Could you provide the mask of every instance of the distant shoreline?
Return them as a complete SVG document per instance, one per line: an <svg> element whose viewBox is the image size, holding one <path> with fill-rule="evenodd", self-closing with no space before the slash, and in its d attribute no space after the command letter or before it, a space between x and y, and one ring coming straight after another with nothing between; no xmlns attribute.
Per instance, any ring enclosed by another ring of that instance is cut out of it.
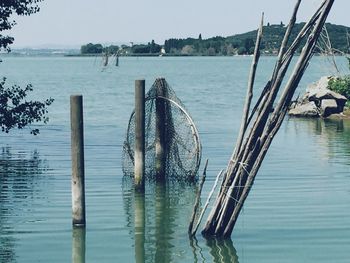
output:
<svg viewBox="0 0 350 263"><path fill-rule="evenodd" d="M46 50L42 52L37 50L34 52L18 52L14 51L9 53L0 53L0 58L11 57L97 57L101 58L105 55L101 53L95 54L84 54L74 53L54 52ZM251 57L252 55L243 54L241 55L236 54L234 55L210 55L190 54L192 55L186 54L163 54L155 53L153 54L148 53L144 54L126 54L128 55L123 54L118 56L123 58L128 57ZM261 56L264 57L276 57L276 54L266 54L262 53ZM344 57L348 54L336 54L333 56L339 57ZM313 56L331 56L333 55L326 55L317 53ZM115 57L113 54L109 57ZM295 56L299 56L298 52Z"/></svg>

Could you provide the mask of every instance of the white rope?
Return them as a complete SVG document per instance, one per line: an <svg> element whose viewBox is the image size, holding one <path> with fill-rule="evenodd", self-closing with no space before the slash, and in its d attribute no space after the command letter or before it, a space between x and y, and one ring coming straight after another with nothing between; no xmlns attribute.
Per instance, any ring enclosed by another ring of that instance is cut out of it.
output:
<svg viewBox="0 0 350 263"><path fill-rule="evenodd" d="M236 176L234 179L234 180L230 186L224 186L224 188L228 188L228 191L224 191L224 194L226 198L228 198L232 199L236 202L240 204L242 204L241 202L233 197L232 198L232 193L234 188L240 188L251 187L251 185L244 185L235 186L237 179L240 176ZM251 177L250 172L247 170L248 164L243 162L237 162L236 160L232 160L231 158L231 162L235 163L236 162L239 164L248 175L248 177Z"/></svg>
<svg viewBox="0 0 350 263"><path fill-rule="evenodd" d="M215 182L209 195L203 208L199 217L198 218L197 223L193 231L192 232L193 237L197 231L199 226L201 222L205 212L210 202L210 200L217 186L219 179L222 175L223 174L223 170L221 170L217 176Z"/></svg>

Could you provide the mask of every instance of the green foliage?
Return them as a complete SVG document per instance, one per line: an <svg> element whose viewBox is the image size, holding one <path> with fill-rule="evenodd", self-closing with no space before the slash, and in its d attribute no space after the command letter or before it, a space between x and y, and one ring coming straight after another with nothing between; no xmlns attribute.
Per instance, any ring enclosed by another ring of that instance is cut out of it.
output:
<svg viewBox="0 0 350 263"><path fill-rule="evenodd" d="M247 51L245 47L239 47L237 53L238 55L242 55L247 53Z"/></svg>
<svg viewBox="0 0 350 263"><path fill-rule="evenodd" d="M135 54L157 54L161 51L161 47L158 43L157 45L153 39L151 42L150 42L146 45L142 44L134 45L132 47L132 52Z"/></svg>
<svg viewBox="0 0 350 263"><path fill-rule="evenodd" d="M110 54L117 54L119 50L119 46L115 45L111 45L107 47L105 47L103 48L103 52Z"/></svg>
<svg viewBox="0 0 350 263"><path fill-rule="evenodd" d="M23 89L16 85L9 88L5 87L6 78L3 78L0 82L0 125L2 131L8 133L12 128L16 128L21 129L33 123L42 121L45 123L47 123L49 119L47 116L48 111L47 108L55 99L49 98L43 102L37 101L26 101L25 99L29 92L33 91L32 85L28 85ZM35 135L39 133L39 129L32 129L31 133Z"/></svg>
<svg viewBox="0 0 350 263"><path fill-rule="evenodd" d="M348 99L350 99L350 75L343 77L338 77L330 79L328 85L329 83L329 86L330 90L334 91L344 96Z"/></svg>
<svg viewBox="0 0 350 263"><path fill-rule="evenodd" d="M11 129L16 128L21 129L33 123L43 121L44 123L48 123L47 108L54 100L52 98L48 99L43 102L37 101L27 101L26 97L33 89L31 84L27 85L24 89L16 85L9 88L5 87L6 78L2 78L0 81L0 125L2 132L8 133ZM15 41L13 37L2 35L1 32L12 29L16 22L12 19L13 15L26 16L36 13L40 10L37 4L43 0L0 0L0 51L4 49L5 51L10 52L10 45ZM31 133L35 135L39 133L39 129L32 129Z"/></svg>
<svg viewBox="0 0 350 263"><path fill-rule="evenodd" d="M12 18L14 14L21 16L28 16L37 12L41 9L39 7L37 4L43 0L0 0L0 31L10 30L16 23ZM14 38L7 35L2 35L0 32L0 52L2 48L10 52L9 46L14 42Z"/></svg>
<svg viewBox="0 0 350 263"><path fill-rule="evenodd" d="M338 77L330 79L328 83L329 85L330 90L334 91L344 96L348 99L347 103L347 107L349 107L350 93L350 75L349 75L342 77ZM348 60L348 65L350 70L350 58L348 57L345 58Z"/></svg>
<svg viewBox="0 0 350 263"><path fill-rule="evenodd" d="M103 46L100 44L95 44L89 43L86 45L81 46L81 54L101 54L103 51Z"/></svg>
<svg viewBox="0 0 350 263"><path fill-rule="evenodd" d="M255 44L254 40L252 38L249 38L245 39L244 43L244 47L249 54L252 54L254 52Z"/></svg>

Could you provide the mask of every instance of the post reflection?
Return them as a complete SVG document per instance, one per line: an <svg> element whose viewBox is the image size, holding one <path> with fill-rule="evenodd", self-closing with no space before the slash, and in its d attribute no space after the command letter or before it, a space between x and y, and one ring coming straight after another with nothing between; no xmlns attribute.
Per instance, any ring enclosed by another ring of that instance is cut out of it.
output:
<svg viewBox="0 0 350 263"><path fill-rule="evenodd" d="M224 239L226 240L218 239L209 239L206 244L209 248L210 252L211 257L212 255L212 261L210 262L219 263L223 263L228 262L235 263L239 263L237 254L236 250L233 245L233 243L231 239Z"/></svg>
<svg viewBox="0 0 350 263"><path fill-rule="evenodd" d="M196 184L190 184L182 182L171 182L161 183L152 181L147 183L145 193L133 190L132 180L124 178L123 183L123 197L126 220L126 226L130 231L130 236L133 240L134 244L134 262L138 263L149 262L163 263L164 262L229 262L238 263L238 256L231 240L217 240L219 239L201 240L200 244L195 238L188 240L187 228L192 211L196 195Z"/></svg>
<svg viewBox="0 0 350 263"><path fill-rule="evenodd" d="M85 227L73 227L72 232L72 263L85 263L86 247L86 231Z"/></svg>
<svg viewBox="0 0 350 263"><path fill-rule="evenodd" d="M148 262L174 262L177 256L177 248L175 244L179 231L183 231L182 235L186 241L187 233L187 228L179 229L179 225L187 226L192 210L192 205L195 198L195 184L167 182L166 183L148 182L145 193L141 193L134 190L132 184L127 180L123 180L123 196L126 219L126 225L130 230L130 234L134 241L135 262L139 263Z"/></svg>
<svg viewBox="0 0 350 263"><path fill-rule="evenodd" d="M193 257L193 262L196 263L212 262L217 263L224 263L228 262L233 263L239 263L238 256L235 248L231 239L225 239L227 240L219 239L209 239L205 240L206 247L202 248L197 239L192 237L190 240L190 245L192 249ZM209 255L208 253L209 250Z"/></svg>
<svg viewBox="0 0 350 263"><path fill-rule="evenodd" d="M196 263L202 262L206 262L205 257L203 254L203 250L200 246L196 237L192 237L191 239L190 237L190 245L192 249L193 257L193 262Z"/></svg>
<svg viewBox="0 0 350 263"><path fill-rule="evenodd" d="M172 262L171 254L172 256L172 246L171 241L173 237L172 234L175 230L174 229L174 223L176 214L175 207L171 207L171 195L167 186L162 183L157 182L155 186L155 245L156 243L155 252L155 262Z"/></svg>
<svg viewBox="0 0 350 263"><path fill-rule="evenodd" d="M135 212L135 220L134 218L135 226L134 234L135 246L135 259L136 263L141 263L145 262L145 202L144 193L135 190L134 192Z"/></svg>

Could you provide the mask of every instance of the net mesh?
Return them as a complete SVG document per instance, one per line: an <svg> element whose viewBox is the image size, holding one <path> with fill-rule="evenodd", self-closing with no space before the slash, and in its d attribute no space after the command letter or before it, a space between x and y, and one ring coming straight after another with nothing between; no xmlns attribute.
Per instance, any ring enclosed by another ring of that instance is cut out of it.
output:
<svg viewBox="0 0 350 263"><path fill-rule="evenodd" d="M198 133L193 121L185 107L173 90L164 79L157 79L152 86L146 95L145 100L145 172L146 178L155 178L156 174L156 149L157 119L161 124L164 132L163 141L165 156L165 177L172 179L191 179L195 178L200 165L201 155L201 146ZM122 164L124 175L130 176L134 176L134 157L135 135L135 112L133 112L130 117L123 149L123 153ZM159 119L159 110L162 117L163 118ZM157 108L158 110L158 118L157 115Z"/></svg>

